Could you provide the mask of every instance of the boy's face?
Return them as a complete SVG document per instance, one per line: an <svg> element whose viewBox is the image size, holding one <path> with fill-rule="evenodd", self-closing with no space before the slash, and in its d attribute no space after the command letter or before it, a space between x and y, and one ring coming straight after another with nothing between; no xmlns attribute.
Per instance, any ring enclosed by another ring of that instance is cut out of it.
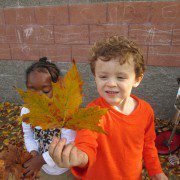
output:
<svg viewBox="0 0 180 180"><path fill-rule="evenodd" d="M118 59L113 59L109 61L103 61L99 59L96 61L95 68L95 80L97 87L97 89L101 97L103 97L109 104L113 106L117 106L121 104L122 101L130 97L131 91L133 87L137 87L142 79L142 77L138 78L137 79L135 74L134 67L134 63L132 57L130 57L128 62L125 63L121 65L120 64Z"/></svg>
<svg viewBox="0 0 180 180"><path fill-rule="evenodd" d="M52 88L52 84L51 77L49 73L40 72L36 71L32 71L28 76L27 83L27 85L26 83L28 89L38 92L40 94L44 94L48 96L50 99L52 96L52 92L53 94Z"/></svg>

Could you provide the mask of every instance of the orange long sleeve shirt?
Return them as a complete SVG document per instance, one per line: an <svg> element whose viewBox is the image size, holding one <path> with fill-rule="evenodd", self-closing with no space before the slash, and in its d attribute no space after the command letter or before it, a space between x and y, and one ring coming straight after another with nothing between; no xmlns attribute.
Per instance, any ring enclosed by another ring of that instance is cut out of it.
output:
<svg viewBox="0 0 180 180"><path fill-rule="evenodd" d="M129 115L125 115L112 108L103 98L99 98L88 105L91 106L98 106L109 109L108 113L102 117L102 125L104 129L107 133L107 135L95 133L88 130L82 130L77 133L76 141L76 146L87 154L89 159L88 165L85 169L76 167L72 168L72 171L75 176L87 180L136 180L141 179L142 165L142 160L144 159L146 167L150 176L157 174L162 172L161 166L159 161L157 151L154 142L155 138L154 121L154 114L152 109L148 103L132 95L132 96L138 103L138 105L134 111Z"/></svg>

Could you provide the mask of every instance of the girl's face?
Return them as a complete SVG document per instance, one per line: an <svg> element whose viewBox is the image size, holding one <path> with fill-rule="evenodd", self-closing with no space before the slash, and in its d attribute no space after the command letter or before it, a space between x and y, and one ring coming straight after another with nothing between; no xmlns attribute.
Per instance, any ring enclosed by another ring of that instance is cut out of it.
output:
<svg viewBox="0 0 180 180"><path fill-rule="evenodd" d="M44 72L32 71L28 76L27 80L27 84L26 84L28 89L34 91L38 92L40 94L44 94L48 96L50 98L51 98L53 94L52 83L51 77L49 73L48 72Z"/></svg>

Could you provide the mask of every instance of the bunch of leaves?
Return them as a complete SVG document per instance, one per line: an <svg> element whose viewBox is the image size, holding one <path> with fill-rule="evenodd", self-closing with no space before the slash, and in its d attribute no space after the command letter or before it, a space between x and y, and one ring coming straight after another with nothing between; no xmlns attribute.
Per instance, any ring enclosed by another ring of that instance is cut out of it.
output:
<svg viewBox="0 0 180 180"><path fill-rule="evenodd" d="M24 145L23 144L23 136L21 127L21 123L18 123L16 120L18 119L20 112L20 106L12 103L6 102L0 104L0 141L0 151L1 151L10 144Z"/></svg>
<svg viewBox="0 0 180 180"><path fill-rule="evenodd" d="M27 161L32 156L25 150L24 146L23 135L21 125L22 124L17 122L17 118L19 117L20 111L21 106L12 103L6 102L0 104L0 112L1 116L0 121L0 179L2 180L13 179L20 180L18 179L23 179L23 163ZM28 180L28 179L32 179L30 176L29 178L25 178Z"/></svg>
<svg viewBox="0 0 180 180"><path fill-rule="evenodd" d="M168 160L169 155L163 155L159 154L159 158L163 171L167 176L169 180L173 180L180 179L180 166L178 165L174 165L170 164L169 159ZM157 135L158 133L166 131L171 130L173 129L173 125L171 120L165 119L155 118L155 125ZM150 177L149 177L146 169L144 168L143 167L142 174L143 180L150 180ZM177 149L176 151L171 154L175 154L178 157L180 157L180 149ZM177 129L178 131L180 128L180 124Z"/></svg>
<svg viewBox="0 0 180 180"><path fill-rule="evenodd" d="M157 134L161 132L169 130L171 127L172 129L172 126L171 121L166 119L167 120L163 120L159 118L156 118L155 121L155 129Z"/></svg>
<svg viewBox="0 0 180 180"><path fill-rule="evenodd" d="M180 166L178 165L173 165L169 163L168 156L170 155L159 155L159 158L161 165L162 168L164 173L165 173L169 180L176 180L180 179ZM150 176L149 178L148 173L146 169L145 170L145 166L142 171L142 179L145 180L150 180ZM173 153L176 154L178 156L180 155L180 153L179 155L180 151L178 150L177 150Z"/></svg>
<svg viewBox="0 0 180 180"><path fill-rule="evenodd" d="M24 121L31 124L33 126L41 126L43 130L57 128L61 128L63 127L75 130L86 129L102 133L105 133L101 126L99 126L99 121L102 115L106 114L107 109L102 109L97 106L86 108L80 108L82 101L83 94L82 93L82 86L83 82L78 72L75 62L74 62L71 69L66 73L65 77L61 79L60 83L53 83L53 97L49 99L46 95L37 93L29 90L25 91L18 89L18 91L24 102L24 106L30 110L30 113L24 115L20 117L20 121Z"/></svg>
<svg viewBox="0 0 180 180"><path fill-rule="evenodd" d="M6 151L5 148L0 154L0 168L1 170L0 179L4 180L9 179L13 179L17 180L19 179L23 179L23 175L24 171L23 164L28 160L31 158L31 154L26 151L21 147L19 147L16 145L10 145L6 147ZM27 178L25 179L30 179L31 177Z"/></svg>

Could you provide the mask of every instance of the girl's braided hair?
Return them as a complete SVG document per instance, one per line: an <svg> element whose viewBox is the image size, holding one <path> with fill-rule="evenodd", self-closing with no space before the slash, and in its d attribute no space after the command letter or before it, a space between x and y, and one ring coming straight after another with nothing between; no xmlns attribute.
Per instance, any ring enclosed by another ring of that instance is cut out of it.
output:
<svg viewBox="0 0 180 180"><path fill-rule="evenodd" d="M50 62L47 58L48 57L43 57L39 59L39 61L34 63L29 67L28 68L26 71L26 81L27 81L29 74L34 71L42 72L47 73L48 71L51 77L52 81L52 82L56 83L58 80L58 78L61 74L60 70L58 68L55 64Z"/></svg>

